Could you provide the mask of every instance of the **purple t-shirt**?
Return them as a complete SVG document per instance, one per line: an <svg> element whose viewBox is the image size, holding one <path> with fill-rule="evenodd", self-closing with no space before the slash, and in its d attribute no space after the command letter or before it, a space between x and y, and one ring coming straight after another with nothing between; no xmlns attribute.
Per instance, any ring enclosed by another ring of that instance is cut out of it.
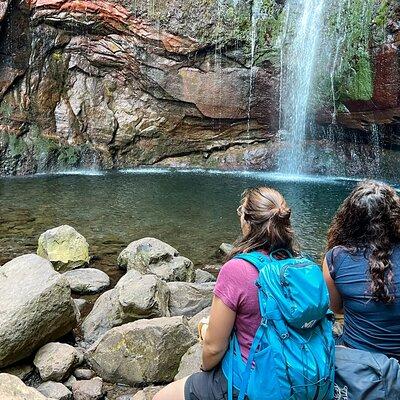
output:
<svg viewBox="0 0 400 400"><path fill-rule="evenodd" d="M255 284L258 277L258 272L254 266L244 260L238 259L232 259L222 266L214 289L214 294L221 299L224 304L236 313L235 328L238 341L240 345L243 358L247 360L250 348L257 330L261 322L261 318L258 299L258 289Z"/></svg>

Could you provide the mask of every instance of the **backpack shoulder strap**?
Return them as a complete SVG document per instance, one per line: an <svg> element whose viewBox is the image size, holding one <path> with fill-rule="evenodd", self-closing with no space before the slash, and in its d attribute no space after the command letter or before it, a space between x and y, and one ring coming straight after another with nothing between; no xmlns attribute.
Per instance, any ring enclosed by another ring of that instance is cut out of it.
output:
<svg viewBox="0 0 400 400"><path fill-rule="evenodd" d="M271 260L268 256L263 253L258 251L254 251L254 252L247 253L243 253L239 254L234 257L236 259L242 259L250 263L259 271L263 268L264 268L267 263L271 261Z"/></svg>

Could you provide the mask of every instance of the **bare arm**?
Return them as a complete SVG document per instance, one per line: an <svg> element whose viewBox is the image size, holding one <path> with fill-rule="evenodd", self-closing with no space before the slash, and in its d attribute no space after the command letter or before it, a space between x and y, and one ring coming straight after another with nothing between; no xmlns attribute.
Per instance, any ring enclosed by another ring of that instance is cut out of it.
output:
<svg viewBox="0 0 400 400"><path fill-rule="evenodd" d="M217 296L213 296L209 325L205 334L203 343L202 364L202 368L205 370L210 370L219 364L225 353L228 347L231 333L233 328L236 317L236 313L228 307Z"/></svg>
<svg viewBox="0 0 400 400"><path fill-rule="evenodd" d="M328 287L329 292L330 296L330 307L332 311L336 314L343 314L343 301L341 296L337 289L333 279L332 278L330 274L326 259L325 257L323 264L323 272L324 278Z"/></svg>

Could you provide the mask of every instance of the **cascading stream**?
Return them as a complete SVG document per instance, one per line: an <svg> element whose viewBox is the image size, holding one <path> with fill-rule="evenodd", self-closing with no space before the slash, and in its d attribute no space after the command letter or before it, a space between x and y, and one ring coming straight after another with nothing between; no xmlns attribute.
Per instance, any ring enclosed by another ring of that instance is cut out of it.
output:
<svg viewBox="0 0 400 400"><path fill-rule="evenodd" d="M318 53L322 30L324 25L324 17L327 2L322 0L289 0L286 5L287 14L284 41L282 47L281 93L280 118L282 135L289 144L279 153L278 166L280 172L288 174L301 174L308 113L310 97L313 87L315 67L318 60Z"/></svg>

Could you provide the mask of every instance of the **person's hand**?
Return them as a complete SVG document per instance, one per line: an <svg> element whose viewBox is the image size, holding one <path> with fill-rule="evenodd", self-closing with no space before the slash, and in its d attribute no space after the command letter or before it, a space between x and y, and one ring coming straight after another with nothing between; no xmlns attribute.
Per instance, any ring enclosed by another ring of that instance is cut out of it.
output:
<svg viewBox="0 0 400 400"><path fill-rule="evenodd" d="M201 342L204 340L206 332L208 328L209 322L209 317L206 317L201 319L198 325L198 327L199 341Z"/></svg>

